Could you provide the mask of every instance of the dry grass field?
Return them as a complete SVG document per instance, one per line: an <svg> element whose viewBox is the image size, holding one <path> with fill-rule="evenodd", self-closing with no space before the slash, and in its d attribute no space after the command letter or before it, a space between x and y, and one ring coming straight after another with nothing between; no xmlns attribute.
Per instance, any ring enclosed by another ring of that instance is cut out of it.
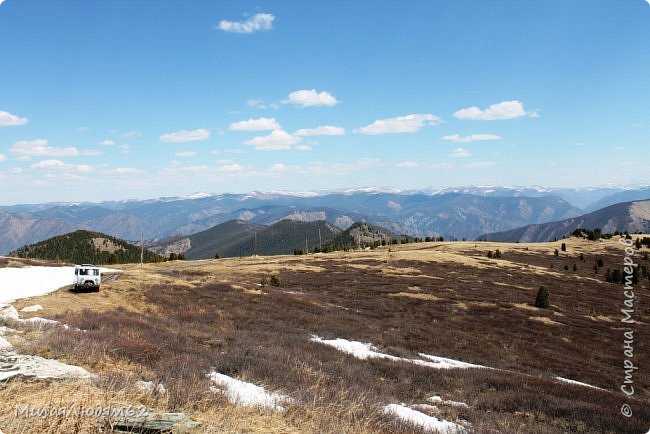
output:
<svg viewBox="0 0 650 434"><path fill-rule="evenodd" d="M635 287L635 324L621 324L624 286L605 282L606 269L621 269L625 252L616 239L595 242L573 238L552 243L526 244L451 242L408 244L366 251L309 255L173 262L123 266L118 279L106 282L99 293L72 293L65 288L48 295L14 303L17 309L39 303L45 308L37 315L67 323L71 328L25 328L22 334L8 338L20 352L58 359L100 375L96 380L34 382L20 379L0 385L0 426L5 433L60 432L99 432L96 418L50 417L28 419L16 415L15 405L41 406L145 405L159 410L184 412L203 424L202 432L298 432L403 433L424 431L381 411L387 403L403 403L437 418L462 423L473 433L646 433L650 427L650 302L650 280L645 276ZM234 406L221 394L211 392L207 373L213 370L290 396L284 411ZM464 361L494 369L437 369L387 358L360 359L313 340L312 336L372 343L379 352L414 360L422 353ZM634 329L634 362L640 367L634 376L635 397L627 399L619 390L624 378L623 331ZM133 386L138 379L164 384L166 393L148 393ZM550 290L550 307L543 310L532 305L540 285ZM468 404L426 406L431 395ZM650 266L644 247L634 257L638 264ZM628 403L635 413L629 419L619 414L623 403ZM279 276L279 286L259 284L269 276ZM556 376L586 383L596 388L559 381ZM488 251L501 251L500 259L487 258ZM568 249L554 254L564 241ZM593 269L599 257L605 265Z"/></svg>

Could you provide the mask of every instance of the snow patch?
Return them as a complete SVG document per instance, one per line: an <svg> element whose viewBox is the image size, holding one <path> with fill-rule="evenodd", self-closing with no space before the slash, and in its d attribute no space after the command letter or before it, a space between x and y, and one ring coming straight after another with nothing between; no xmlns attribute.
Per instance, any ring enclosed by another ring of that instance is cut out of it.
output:
<svg viewBox="0 0 650 434"><path fill-rule="evenodd" d="M468 431L461 425L434 417L412 409L402 404L389 404L384 407L383 413L387 414L391 414L406 422L410 423L423 429L429 431L446 434L467 433Z"/></svg>
<svg viewBox="0 0 650 434"><path fill-rule="evenodd" d="M577 385L601 390L605 390L605 389L585 383L561 377L553 377L558 381L570 384Z"/></svg>
<svg viewBox="0 0 650 434"><path fill-rule="evenodd" d="M436 369L461 369L474 368L493 369L488 367L481 365L472 364L452 359L430 355L422 353L418 353L419 356L428 360L435 365Z"/></svg>
<svg viewBox="0 0 650 434"><path fill-rule="evenodd" d="M278 393L268 392L263 388L254 384L241 381L220 373L212 371L208 376L212 382L216 385L211 387L212 392L225 394L229 401L237 405L252 407L260 407L269 408L279 412L285 409L279 404L282 402L292 402L290 397Z"/></svg>
<svg viewBox="0 0 650 434"><path fill-rule="evenodd" d="M44 309L43 308L42 305L38 304L36 305L28 306L21 309L21 312L31 313L32 312L37 312Z"/></svg>
<svg viewBox="0 0 650 434"><path fill-rule="evenodd" d="M0 269L0 303L9 303L21 298L33 297L47 294L65 286L73 283L74 273L74 267L55 267L31 266L20 268L6 268Z"/></svg>
<svg viewBox="0 0 650 434"><path fill-rule="evenodd" d="M448 400L444 400L439 396L434 396L427 398L427 401L439 404L452 406L453 407L470 408L470 406L463 402Z"/></svg>
<svg viewBox="0 0 650 434"><path fill-rule="evenodd" d="M414 359L399 357L379 352L376 347L369 343L364 343L356 341L351 341L340 338L329 340L313 335L310 340L316 342L334 347L340 351L363 360L373 358L379 358L399 362L413 363L417 365L435 369L457 369L478 368L493 369L480 365L476 365L448 358L433 356L419 352L419 356L429 360Z"/></svg>

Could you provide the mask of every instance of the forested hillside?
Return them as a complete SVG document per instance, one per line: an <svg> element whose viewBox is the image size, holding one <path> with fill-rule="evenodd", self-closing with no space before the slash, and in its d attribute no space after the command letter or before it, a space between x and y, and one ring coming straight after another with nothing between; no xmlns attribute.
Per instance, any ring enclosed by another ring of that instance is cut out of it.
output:
<svg viewBox="0 0 650 434"><path fill-rule="evenodd" d="M24 246L11 252L10 256L25 258L30 258L52 260L75 263L111 264L126 263L135 263L140 261L141 249L125 241L102 233L83 230L79 230L74 232L58 236L33 244ZM144 250L144 262L161 262L165 258L148 250Z"/></svg>

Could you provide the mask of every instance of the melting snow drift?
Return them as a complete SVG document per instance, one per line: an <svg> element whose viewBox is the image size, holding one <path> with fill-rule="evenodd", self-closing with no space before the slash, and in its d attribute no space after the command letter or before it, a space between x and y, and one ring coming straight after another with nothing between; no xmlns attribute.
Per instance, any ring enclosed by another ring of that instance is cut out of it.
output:
<svg viewBox="0 0 650 434"><path fill-rule="evenodd" d="M285 402L291 402L291 398L285 395L272 392L268 392L263 388L254 384L241 381L220 373L213 371L208 376L217 386L210 387L213 392L224 393L232 404L253 407L260 407L269 408L279 412L285 409L278 403Z"/></svg>
<svg viewBox="0 0 650 434"><path fill-rule="evenodd" d="M432 431L437 433L454 434L466 433L467 431L464 427L458 424L433 417L412 409L404 405L396 404L389 404L384 407L384 413L393 415L404 421L408 422L421 428L428 431Z"/></svg>
<svg viewBox="0 0 650 434"><path fill-rule="evenodd" d="M356 341L351 341L340 338L329 340L313 335L311 341L331 346L343 352L354 356L359 359L380 358L395 361L406 362L435 369L457 369L478 368L493 369L480 365L472 364L452 359L419 353L419 356L427 360L405 358L394 356L384 353L379 352L376 347L369 343L364 343Z"/></svg>

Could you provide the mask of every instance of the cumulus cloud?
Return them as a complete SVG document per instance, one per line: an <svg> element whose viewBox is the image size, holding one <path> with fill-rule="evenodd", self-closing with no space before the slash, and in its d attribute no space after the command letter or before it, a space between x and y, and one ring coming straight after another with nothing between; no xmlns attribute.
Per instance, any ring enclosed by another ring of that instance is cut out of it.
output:
<svg viewBox="0 0 650 434"><path fill-rule="evenodd" d="M258 150L266 151L287 150L291 149L292 146L297 144L301 141L300 137L288 133L283 130L274 130L268 135L255 137L243 143L253 146Z"/></svg>
<svg viewBox="0 0 650 434"><path fill-rule="evenodd" d="M294 135L301 136L336 136L345 134L345 129L341 127L327 125L323 126L319 126L315 128L309 129L300 129L294 132Z"/></svg>
<svg viewBox="0 0 650 434"><path fill-rule="evenodd" d="M74 147L70 147L62 148L50 146L48 145L48 141L44 139L38 139L34 140L23 140L14 143L10 149L10 152L19 157L26 159L33 157L51 156L52 157L75 156L79 155L79 150Z"/></svg>
<svg viewBox="0 0 650 434"><path fill-rule="evenodd" d="M258 13L243 21L230 21L224 20L220 21L216 28L225 32L240 33L252 33L258 31L266 31L272 29L272 25L275 18L272 14L264 13Z"/></svg>
<svg viewBox="0 0 650 434"><path fill-rule="evenodd" d="M0 111L0 127L13 126L19 126L24 125L28 123L28 118L22 118L18 116L12 114L6 111Z"/></svg>
<svg viewBox="0 0 650 434"><path fill-rule="evenodd" d="M100 142L100 145L105 146L111 146L115 145L115 141L107 139L108 140L102 140L104 141Z"/></svg>
<svg viewBox="0 0 650 434"><path fill-rule="evenodd" d="M41 161L30 166L32 169L48 171L67 172L91 172L92 170L91 166L85 165L67 164L59 160L52 159Z"/></svg>
<svg viewBox="0 0 650 434"><path fill-rule="evenodd" d="M0 162L6 161L7 159L7 157L5 155L1 154L0 155Z"/></svg>
<svg viewBox="0 0 650 434"><path fill-rule="evenodd" d="M310 90L300 90L291 92L286 100L282 101L285 104L291 104L304 107L317 106L325 106L332 107L340 102L332 95L326 91L317 92L316 88Z"/></svg>
<svg viewBox="0 0 650 434"><path fill-rule="evenodd" d="M207 129L197 129L193 130L182 130L174 132L162 134L158 139L163 142L180 143L188 142L193 141L201 141L210 138L211 134Z"/></svg>
<svg viewBox="0 0 650 434"><path fill-rule="evenodd" d="M262 117L255 119L250 119L233 123L230 124L229 129L235 131L255 131L274 130L278 130L282 128L281 126L275 118L270 118Z"/></svg>
<svg viewBox="0 0 650 434"><path fill-rule="evenodd" d="M377 120L367 126L355 130L355 132L368 135L373 135L395 133L411 133L416 132L425 126L430 125L435 125L440 122L440 118L431 114L412 114L393 118Z"/></svg>
<svg viewBox="0 0 650 434"><path fill-rule="evenodd" d="M454 135L449 135L442 137L443 140L450 141L457 143L467 143L479 141L499 140L501 137L497 135L491 134L474 134L466 136L461 136L458 134L452 134Z"/></svg>
<svg viewBox="0 0 650 434"><path fill-rule="evenodd" d="M506 101L491 105L487 108L483 110L476 106L462 109L454 113L454 116L459 119L468 120L504 120L517 118L525 116L536 117L539 115L535 112L526 112L522 102L515 100L510 101Z"/></svg>
<svg viewBox="0 0 650 434"><path fill-rule="evenodd" d="M185 151L183 152L177 152L175 155L175 156L180 157L193 157L197 155L197 152L193 151Z"/></svg>
<svg viewBox="0 0 650 434"><path fill-rule="evenodd" d="M462 148L457 148L453 150L453 152L449 155L452 157L459 158L463 158L470 157L471 155L468 151Z"/></svg>

